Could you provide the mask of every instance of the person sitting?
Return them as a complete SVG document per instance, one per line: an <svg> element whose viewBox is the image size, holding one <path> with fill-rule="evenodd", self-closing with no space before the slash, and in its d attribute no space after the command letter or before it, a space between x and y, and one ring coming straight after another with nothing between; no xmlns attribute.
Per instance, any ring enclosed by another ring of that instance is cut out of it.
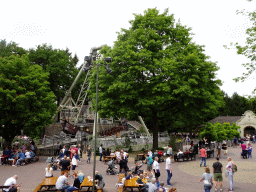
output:
<svg viewBox="0 0 256 192"><path fill-rule="evenodd" d="M143 181L143 177L144 178L143 174L140 174L138 179L136 181L137 184L139 185L142 192L146 192L147 190L146 189L146 185Z"/></svg>
<svg viewBox="0 0 256 192"><path fill-rule="evenodd" d="M122 179L122 183L124 184L126 180L128 180L132 178L133 176L132 177L132 172L130 172L132 171L128 172L127 176Z"/></svg>
<svg viewBox="0 0 256 192"><path fill-rule="evenodd" d="M26 158L29 163L31 160L31 156L29 151L27 149L25 152L25 160Z"/></svg>
<svg viewBox="0 0 256 192"><path fill-rule="evenodd" d="M82 183L85 177L81 170L79 170L77 174L80 181L80 183Z"/></svg>
<svg viewBox="0 0 256 192"><path fill-rule="evenodd" d="M166 192L166 189L162 186L164 186L164 182L162 181L160 181L160 185L159 190L162 189L161 191L164 192Z"/></svg>
<svg viewBox="0 0 256 192"><path fill-rule="evenodd" d="M97 189L101 189L102 190L104 188L105 184L104 180L101 174L100 175L98 171L95 171L95 180L98 180L97 186L96 184Z"/></svg>
<svg viewBox="0 0 256 192"><path fill-rule="evenodd" d="M77 174L75 173L73 174L74 182L74 183L72 187L67 188L67 192L72 192L76 190L80 189L81 182L80 181Z"/></svg>
<svg viewBox="0 0 256 192"><path fill-rule="evenodd" d="M156 184L156 178L152 178L151 183L148 184L148 192L155 192L159 189L158 188Z"/></svg>
<svg viewBox="0 0 256 192"><path fill-rule="evenodd" d="M141 163L136 162L135 165L134 173L135 175L139 175L140 174L140 170L139 170L143 165L143 163L139 164Z"/></svg>
<svg viewBox="0 0 256 192"><path fill-rule="evenodd" d="M25 156L23 152L19 149L18 159L17 160L15 166L19 165L21 162L25 160Z"/></svg>
<svg viewBox="0 0 256 192"><path fill-rule="evenodd" d="M2 159L3 157L3 163L1 164L7 164L8 158L10 154L8 148L6 147L3 151Z"/></svg>
<svg viewBox="0 0 256 192"><path fill-rule="evenodd" d="M189 154L191 152L188 150L187 149L185 153L184 151L184 154Z"/></svg>
<svg viewBox="0 0 256 192"><path fill-rule="evenodd" d="M52 169L50 162L45 169L45 176L46 178L51 177L53 177L53 167Z"/></svg>
<svg viewBox="0 0 256 192"><path fill-rule="evenodd" d="M111 152L112 151L108 148L106 152L106 157L109 156L110 156Z"/></svg>
<svg viewBox="0 0 256 192"><path fill-rule="evenodd" d="M179 149L177 154L177 158L178 158L182 160L183 160L183 157L184 153Z"/></svg>
<svg viewBox="0 0 256 192"><path fill-rule="evenodd" d="M65 172L64 175L59 176L57 180L55 185L56 189L62 191L60 192L65 192L65 188L66 189L70 187L69 184L68 179L67 181L68 175L69 174Z"/></svg>
<svg viewBox="0 0 256 192"><path fill-rule="evenodd" d="M9 186L9 188L3 188L3 191L6 192L19 192L20 190L20 185L18 185L16 184L18 177L19 176L15 175L14 176L9 178L5 181L4 186Z"/></svg>

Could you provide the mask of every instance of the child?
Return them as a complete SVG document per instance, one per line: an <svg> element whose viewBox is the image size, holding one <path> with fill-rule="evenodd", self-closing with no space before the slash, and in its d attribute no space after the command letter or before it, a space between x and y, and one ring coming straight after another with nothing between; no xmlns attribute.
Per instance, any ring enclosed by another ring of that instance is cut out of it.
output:
<svg viewBox="0 0 256 192"><path fill-rule="evenodd" d="M159 190L163 191L164 192L166 192L165 188L162 186L164 186L164 182L162 181L160 181L160 185ZM161 190L161 189L162 189L163 190Z"/></svg>

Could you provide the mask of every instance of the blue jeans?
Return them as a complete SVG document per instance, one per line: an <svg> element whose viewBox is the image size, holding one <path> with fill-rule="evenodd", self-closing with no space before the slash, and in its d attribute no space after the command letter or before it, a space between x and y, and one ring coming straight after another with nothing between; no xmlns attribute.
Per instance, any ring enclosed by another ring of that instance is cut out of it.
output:
<svg viewBox="0 0 256 192"><path fill-rule="evenodd" d="M20 164L20 161L25 161L25 159L18 159L15 165L18 166L16 165Z"/></svg>
<svg viewBox="0 0 256 192"><path fill-rule="evenodd" d="M234 189L233 188L233 173L231 172L229 172L228 179L229 177L230 190Z"/></svg>
<svg viewBox="0 0 256 192"><path fill-rule="evenodd" d="M204 187L205 191L206 192L210 192L211 188L207 187Z"/></svg>
<svg viewBox="0 0 256 192"><path fill-rule="evenodd" d="M167 172L167 185L171 185L170 181L172 176L172 171L170 174L170 170L166 170Z"/></svg>
<svg viewBox="0 0 256 192"><path fill-rule="evenodd" d="M204 161L204 166L206 166L206 157L201 157L201 163L200 163L201 165Z"/></svg>
<svg viewBox="0 0 256 192"><path fill-rule="evenodd" d="M99 161L102 161L102 153L100 153L100 157Z"/></svg>
<svg viewBox="0 0 256 192"><path fill-rule="evenodd" d="M88 160L86 161L90 163L91 155L92 154L88 155Z"/></svg>
<svg viewBox="0 0 256 192"><path fill-rule="evenodd" d="M79 189L75 187L69 187L68 189L67 187L67 192L74 192L72 191Z"/></svg>
<svg viewBox="0 0 256 192"><path fill-rule="evenodd" d="M65 192L65 188L66 189L70 187L69 185L66 185L61 188L63 189L59 189L63 192Z"/></svg>

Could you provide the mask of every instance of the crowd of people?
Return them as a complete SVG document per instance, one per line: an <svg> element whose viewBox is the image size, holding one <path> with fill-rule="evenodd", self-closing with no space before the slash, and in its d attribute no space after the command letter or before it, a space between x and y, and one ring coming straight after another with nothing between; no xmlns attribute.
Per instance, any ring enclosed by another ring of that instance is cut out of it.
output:
<svg viewBox="0 0 256 192"><path fill-rule="evenodd" d="M23 144L21 146L18 140L15 141L13 145L12 145L3 143L2 147L3 149L3 153L1 157L1 164L4 165L10 165L15 166L24 165L30 163L34 161L38 161L39 157L37 155L36 157L35 143L33 140L29 140L29 137L26 137L26 139Z"/></svg>
<svg viewBox="0 0 256 192"><path fill-rule="evenodd" d="M164 186L164 182L160 178L163 170L160 170L160 157L162 156L162 152L158 151L153 152L149 149L144 160L135 162L134 168L130 169L128 165L129 155L126 151L117 149L113 153L110 149L106 149L100 144L99 151L99 161L105 164L108 157L115 157L114 164L119 165L119 174L125 173L122 183L124 184L127 179L137 178L136 183L141 187L141 191L146 192L166 192L166 188ZM55 154L56 154L57 167L61 170L61 176L59 176L55 186L58 190L70 192L79 189L85 177L81 170L76 170L83 154L84 154L87 164L91 163L92 150L90 144L84 152L81 145L62 146L61 144L57 143ZM212 168L212 175L209 167L206 166L207 152L210 149L204 146L207 145L207 140L204 139L199 141L199 154L201 158L200 167L205 166L205 172L199 181L204 183L205 192L209 192L213 186L215 191L219 190L223 191L222 181L223 181L222 173L225 172L225 176L229 179L229 191L233 191L233 176L235 172L235 166L236 166L230 157L227 158L227 164L224 169L223 166L219 161L222 150L226 157L228 147L225 141L221 144L217 143L216 151L217 153L216 162L213 163ZM3 163L10 162L14 166L21 164L23 160L28 159L32 160L35 155L35 145L32 140L20 146L18 141L15 142L13 146L5 146L3 153ZM166 183L168 187L172 187L169 192L178 190L172 186L171 181L173 175L171 159L173 155L173 150L170 144L166 148L165 170L167 173ZM241 144L242 154L246 151L248 155L248 158L252 158L252 147L251 143L246 142L248 138L253 142L256 138L252 135L241 139L234 138L233 145L235 147L237 142ZM18 176L16 175L6 180L4 186L13 186L2 190L6 191L19 191L21 186L16 183ZM97 181L97 188L102 190L105 185L103 177L97 170L95 173L95 178ZM53 177L53 168L50 162L45 169L45 177ZM193 142L188 140L190 143L190 149L183 152L179 149L176 154L180 155L193 152L195 146ZM73 185L70 184L66 178L70 177L74 179ZM143 164L146 164L146 170L140 170ZM148 182L151 177L150 182Z"/></svg>

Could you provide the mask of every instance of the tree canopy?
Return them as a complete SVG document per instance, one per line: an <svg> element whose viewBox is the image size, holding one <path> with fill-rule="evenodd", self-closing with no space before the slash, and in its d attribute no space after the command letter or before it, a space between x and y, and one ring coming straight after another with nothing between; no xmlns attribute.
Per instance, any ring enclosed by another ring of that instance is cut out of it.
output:
<svg viewBox="0 0 256 192"><path fill-rule="evenodd" d="M106 74L106 70L100 67L99 78L99 101L98 108L101 116L126 117L129 119L137 118L138 115L142 116L147 125L153 132L153 146L155 150L158 146L158 134L159 128L165 130L177 121L185 121L185 125L200 125L207 116L217 113L219 107L223 105L222 93L219 88L221 81L217 79L215 74L218 69L216 63L209 61L209 57L204 54L204 46L196 45L192 40L190 29L175 21L173 14L169 15L167 8L162 14L155 8L144 11L144 15L140 14L134 14L135 19L130 21L131 27L128 29L121 29L115 42L113 48L106 46L100 50L104 57L110 56L114 61L109 65L112 70L112 74ZM91 88L92 98L95 98L95 76L92 76L91 81L92 85Z"/></svg>
<svg viewBox="0 0 256 192"><path fill-rule="evenodd" d="M216 141L221 142L224 140L232 140L234 136L238 138L240 135L240 134L237 129L241 128L234 123L233 123L231 127L230 123L226 123L220 124L222 123L217 122L214 124L207 122L209 123L206 123L199 135L199 138L206 138L209 143L212 141Z"/></svg>
<svg viewBox="0 0 256 192"><path fill-rule="evenodd" d="M0 134L7 142L11 142L16 135L20 134L20 132L23 128L24 133L33 137L40 136L45 126L53 122L51 119L56 110L55 97L53 93L50 89L48 80L49 73L44 72L42 68L38 65L31 65L29 61L28 55L24 54L21 58L19 55L12 55L8 57L0 58L0 109L0 127L1 125Z"/></svg>
<svg viewBox="0 0 256 192"><path fill-rule="evenodd" d="M65 93L70 87L74 79L78 73L76 66L79 60L76 55L73 58L68 48L66 50L54 49L51 45L43 44L37 46L36 49L31 49L28 51L29 55L29 61L33 64L37 64L42 67L45 72L49 73L49 78L48 80L50 84L50 88L54 93L57 98L57 102L60 103L60 99L64 97ZM83 81L81 77L80 80L77 84L72 93L76 96L79 94L79 87Z"/></svg>

